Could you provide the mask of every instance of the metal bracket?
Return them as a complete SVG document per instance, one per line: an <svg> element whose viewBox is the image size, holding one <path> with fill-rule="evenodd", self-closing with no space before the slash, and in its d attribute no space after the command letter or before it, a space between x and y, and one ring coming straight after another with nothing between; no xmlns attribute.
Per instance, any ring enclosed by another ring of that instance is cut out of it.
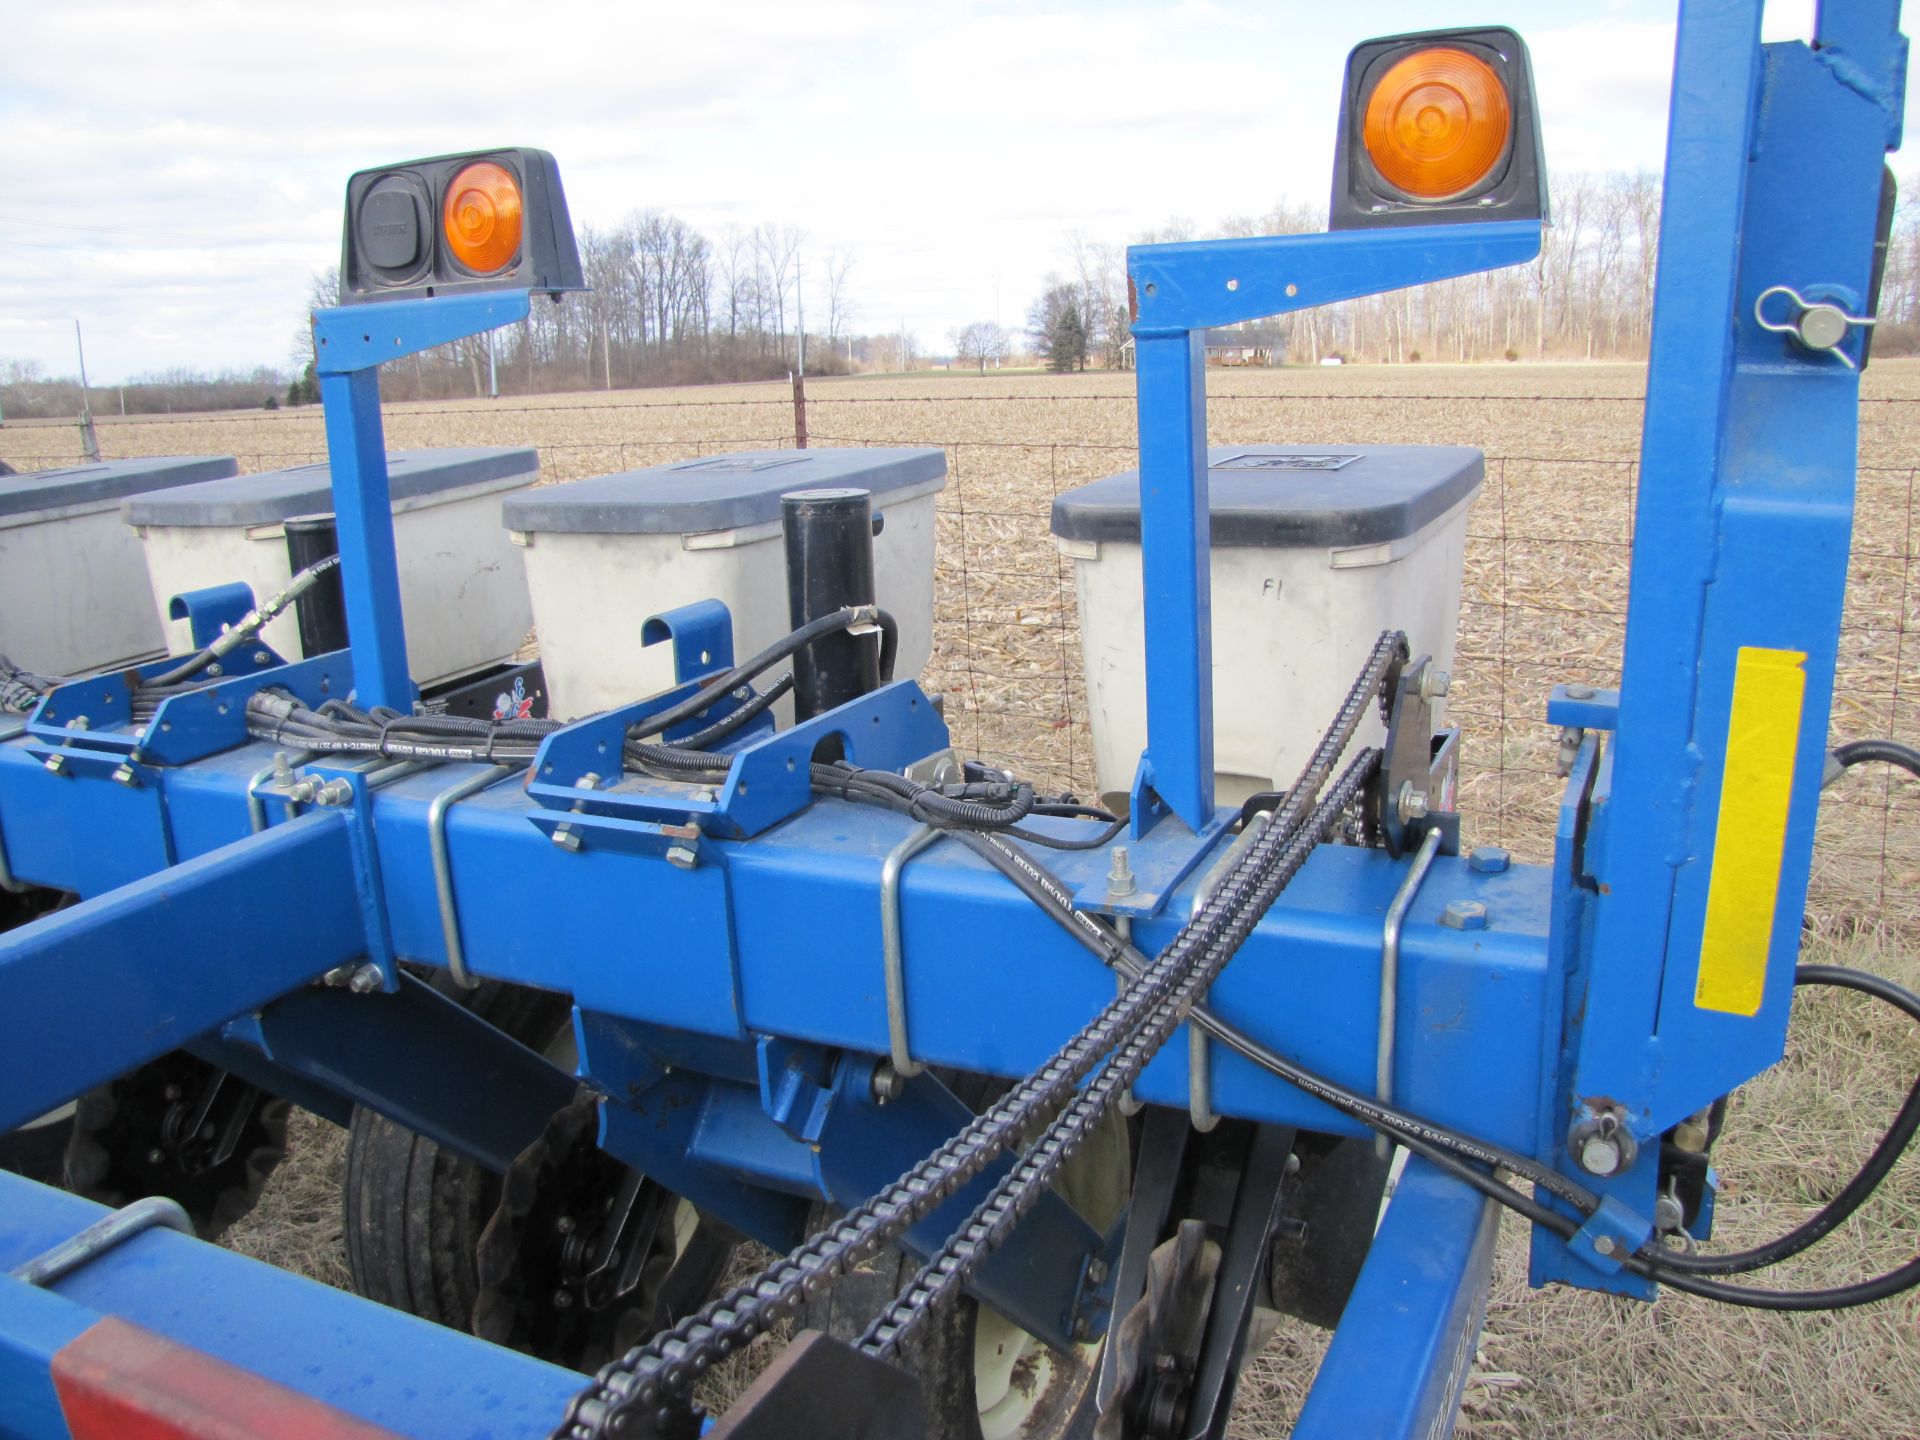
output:
<svg viewBox="0 0 1920 1440"><path fill-rule="evenodd" d="M730 612L723 602L709 598L665 611L645 619L640 638L643 647L670 640L673 646L676 682L684 684L704 676L734 668L734 637Z"/></svg>
<svg viewBox="0 0 1920 1440"><path fill-rule="evenodd" d="M763 714L742 730L725 779L685 782L620 772L620 755L627 731L635 724L696 692L693 685L682 685L649 700L579 722L546 738L538 754L527 793L549 810L533 822L550 831L563 824L579 835L601 834L617 844L658 851L685 844L687 826L730 838L750 838L799 812L813 801L809 768L817 747L835 738L845 759L863 767L896 772L951 744L951 736L933 704L914 681L898 681L782 731L773 731L771 717ZM578 783L587 775L620 775L611 786L582 789ZM715 703L720 714L730 711L735 703L730 695ZM693 730L719 714L684 722Z"/></svg>
<svg viewBox="0 0 1920 1440"><path fill-rule="evenodd" d="M225 631L241 622L254 607L255 597L251 587L243 582L233 582L175 594L168 602L169 619L188 619L192 645L197 649L207 648Z"/></svg>

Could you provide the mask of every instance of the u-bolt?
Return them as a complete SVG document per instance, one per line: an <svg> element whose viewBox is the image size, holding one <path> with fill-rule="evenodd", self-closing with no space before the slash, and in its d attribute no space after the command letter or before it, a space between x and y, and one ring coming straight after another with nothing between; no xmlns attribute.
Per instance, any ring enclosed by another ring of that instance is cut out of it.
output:
<svg viewBox="0 0 1920 1440"><path fill-rule="evenodd" d="M1428 828L1386 913L1382 934L1378 1032L1376 1052L1376 1095L1383 1103L1393 1099L1393 1055L1397 1016L1397 995L1401 937L1407 913L1439 849L1442 837L1438 826ZM1383 1134L1375 1137L1375 1150L1384 1157L1392 1144Z"/></svg>

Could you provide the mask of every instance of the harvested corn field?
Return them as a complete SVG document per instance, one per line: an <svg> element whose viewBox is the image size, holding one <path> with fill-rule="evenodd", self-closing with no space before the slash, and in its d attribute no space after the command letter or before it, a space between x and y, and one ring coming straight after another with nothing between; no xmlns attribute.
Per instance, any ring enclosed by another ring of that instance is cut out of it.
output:
<svg viewBox="0 0 1920 1440"><path fill-rule="evenodd" d="M1471 836L1544 860L1552 830L1559 736L1539 719L1554 681L1612 684L1620 666L1644 376L1639 366L1510 366L1212 372L1211 438L1218 443L1458 443L1487 451L1487 480L1469 515L1462 631L1450 715L1465 731L1463 802ZM1132 377L1096 374L975 379L941 375L813 383L806 416L812 444L940 444L952 471L940 504L935 650L927 688L945 693L957 740L970 751L1085 792L1094 786L1072 575L1046 530L1057 492L1135 463ZM1920 1436L1920 1308L1912 1298L1841 1315L1767 1316L1670 1296L1651 1309L1586 1293L1525 1289L1525 1236L1508 1224L1491 1313L1458 1433L1470 1436ZM1736 1242L1778 1233L1808 1216L1857 1165L1920 1060L1913 1028L1844 997L1818 997L1796 1015L1787 1061L1743 1090L1717 1161L1729 1179L1720 1224ZM1913 582L1915 466L1920 466L1920 362L1892 361L1869 370L1862 409L1858 515L1832 727L1835 738L1920 738L1920 657L1904 653L1920 600ZM536 444L550 481L736 449L793 444L794 408L785 386L750 386L393 407L386 418L390 445ZM1913 934L1920 917L1920 792L1908 781L1857 773L1827 792L1813 886L1809 958L1842 959L1914 984ZM236 1245L340 1284L339 1150L326 1127L308 1123L264 1204L235 1234ZM108 457L221 451L255 471L322 458L320 415L302 411L102 423ZM1920 1178L1907 1160L1863 1217L1871 1243L1844 1236L1797 1261L1780 1284L1831 1284L1911 1256L1920 1224ZM1243 1376L1236 1435L1283 1436L1323 1344L1318 1332L1285 1327ZM0 456L21 468L72 462L79 444L71 426L11 425L0 431Z"/></svg>

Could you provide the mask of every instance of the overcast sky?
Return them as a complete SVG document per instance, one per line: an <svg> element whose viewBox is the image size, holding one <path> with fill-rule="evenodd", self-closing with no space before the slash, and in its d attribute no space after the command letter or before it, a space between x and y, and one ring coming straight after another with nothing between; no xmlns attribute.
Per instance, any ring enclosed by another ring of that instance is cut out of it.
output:
<svg viewBox="0 0 1920 1440"><path fill-rule="evenodd" d="M803 227L812 254L851 247L856 330L913 329L926 350L944 350L949 329L982 318L1017 327L1069 230L1120 241L1178 215L1200 222L1266 209L1282 196L1325 203L1344 53L1369 35L1496 18L1520 30L1532 47L1549 161L1556 169L1628 169L1661 163L1674 7L1640 0L1365 0L1190 0L1172 5L1069 0L1046 6L979 0L752 0L517 3L329 0L318 6L195 0L0 0L0 359L38 359L53 373L73 373L72 318L84 322L90 378L104 384L175 366L209 369L289 363L311 274L337 261L343 181L355 169L416 156L516 143L556 154L576 223L611 224L639 207L661 207L710 232L775 219ZM1769 36L1805 38L1813 4L1774 1Z"/></svg>

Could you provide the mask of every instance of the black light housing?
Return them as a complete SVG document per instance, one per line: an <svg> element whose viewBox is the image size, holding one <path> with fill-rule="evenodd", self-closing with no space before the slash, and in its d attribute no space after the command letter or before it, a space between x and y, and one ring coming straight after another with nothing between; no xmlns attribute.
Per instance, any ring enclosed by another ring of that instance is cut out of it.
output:
<svg viewBox="0 0 1920 1440"><path fill-rule="evenodd" d="M515 147L416 160L359 171L348 180L341 266L341 304L478 290L521 288L555 293L585 289L577 246L556 162L548 151ZM449 191L470 196L460 213L486 230L499 225L495 238L517 221L518 239L477 268L461 259L478 253L470 238L450 235ZM469 184L474 175L493 181L492 196L503 202L498 217L489 206L488 187Z"/></svg>
<svg viewBox="0 0 1920 1440"><path fill-rule="evenodd" d="M1521 36L1507 27L1471 27L1388 36L1360 43L1349 55L1338 128L1329 221L1331 229L1548 218L1547 180L1529 55ZM1368 150L1366 117L1381 83L1405 60L1432 51L1455 51L1465 57L1461 63L1479 74L1489 69L1505 92L1506 132L1493 162L1471 185L1440 195L1423 195L1391 181Z"/></svg>

